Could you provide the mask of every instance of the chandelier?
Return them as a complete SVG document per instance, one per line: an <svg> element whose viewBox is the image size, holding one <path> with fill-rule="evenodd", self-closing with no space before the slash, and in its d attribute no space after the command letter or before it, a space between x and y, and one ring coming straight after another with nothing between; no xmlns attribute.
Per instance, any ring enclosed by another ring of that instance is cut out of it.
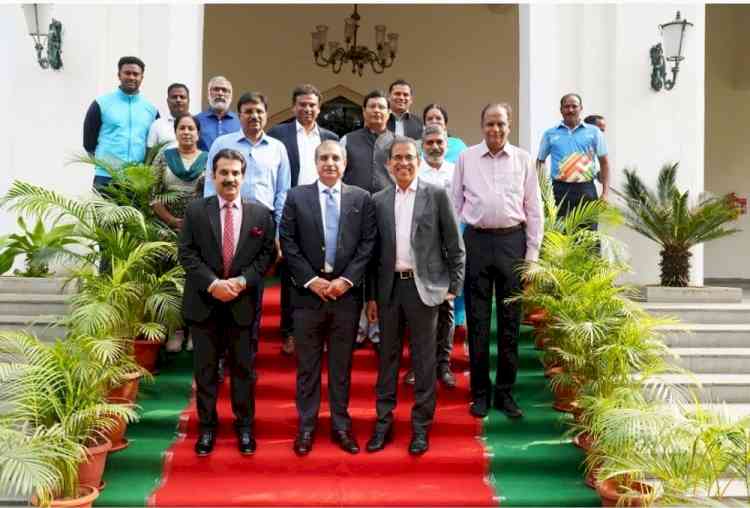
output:
<svg viewBox="0 0 750 508"><path fill-rule="evenodd" d="M339 73L343 65L350 61L352 65L352 72L362 76L364 65L369 64L375 73L380 74L387 68L391 67L397 52L399 35L395 33L388 33L386 38L386 25L375 25L375 32L376 52L363 45L358 45L357 36L360 24L360 17L355 3L353 14L345 20L345 50L338 41L327 41L328 25L316 25L316 31L311 33L312 37L312 48L316 65L323 67L331 67L334 73Z"/></svg>

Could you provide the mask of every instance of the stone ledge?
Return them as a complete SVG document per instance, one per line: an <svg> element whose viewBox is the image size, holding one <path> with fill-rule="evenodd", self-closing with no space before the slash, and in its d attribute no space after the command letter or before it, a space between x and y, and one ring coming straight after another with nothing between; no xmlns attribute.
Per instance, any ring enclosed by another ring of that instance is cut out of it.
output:
<svg viewBox="0 0 750 508"><path fill-rule="evenodd" d="M675 287L653 286L645 286L641 288L641 296L646 302L663 303L741 303L743 298L743 292L741 288L712 286L694 287Z"/></svg>

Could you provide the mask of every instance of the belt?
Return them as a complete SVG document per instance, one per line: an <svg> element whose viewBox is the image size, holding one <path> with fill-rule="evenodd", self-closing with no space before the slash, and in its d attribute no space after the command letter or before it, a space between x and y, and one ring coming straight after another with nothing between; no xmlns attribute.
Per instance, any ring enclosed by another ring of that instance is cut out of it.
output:
<svg viewBox="0 0 750 508"><path fill-rule="evenodd" d="M473 226L469 226L476 232L489 234L502 236L510 234L525 229L525 223L521 223L516 225L505 228L481 228Z"/></svg>
<svg viewBox="0 0 750 508"><path fill-rule="evenodd" d="M414 274L413 270L410 270L406 271L400 271L402 272L396 271L394 276L398 279L405 280L412 279L414 278Z"/></svg>
<svg viewBox="0 0 750 508"><path fill-rule="evenodd" d="M323 279L330 281L335 279L336 277L332 274L334 273L322 272L323 271L319 272L317 276Z"/></svg>

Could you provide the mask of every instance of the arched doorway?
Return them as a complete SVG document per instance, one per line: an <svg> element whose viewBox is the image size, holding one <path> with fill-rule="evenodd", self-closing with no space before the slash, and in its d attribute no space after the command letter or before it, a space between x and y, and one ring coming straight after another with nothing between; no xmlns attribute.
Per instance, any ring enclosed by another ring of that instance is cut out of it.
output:
<svg viewBox="0 0 750 508"><path fill-rule="evenodd" d="M343 85L338 85L322 92L321 112L318 118L319 125L334 132L341 137L350 132L360 128L364 125L362 116L361 105L364 96ZM295 120L293 109L289 107L273 115L269 120L267 130L276 124L291 122Z"/></svg>

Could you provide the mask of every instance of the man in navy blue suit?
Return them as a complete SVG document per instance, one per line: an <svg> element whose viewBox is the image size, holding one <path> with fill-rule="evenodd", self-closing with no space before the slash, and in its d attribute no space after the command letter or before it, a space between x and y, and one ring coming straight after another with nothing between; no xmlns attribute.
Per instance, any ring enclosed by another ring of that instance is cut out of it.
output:
<svg viewBox="0 0 750 508"><path fill-rule="evenodd" d="M319 90L311 84L305 84L295 87L292 93L292 102L296 120L276 125L268 131L268 135L277 139L285 145L290 163L291 187L314 183L318 178L315 157L315 150L323 141L330 140L338 141L339 137L334 133L321 127L317 123L322 98ZM279 266L281 281L281 334L283 338L282 352L288 355L294 354L294 333L292 327L292 308L290 292L291 285L288 265L284 259Z"/></svg>

